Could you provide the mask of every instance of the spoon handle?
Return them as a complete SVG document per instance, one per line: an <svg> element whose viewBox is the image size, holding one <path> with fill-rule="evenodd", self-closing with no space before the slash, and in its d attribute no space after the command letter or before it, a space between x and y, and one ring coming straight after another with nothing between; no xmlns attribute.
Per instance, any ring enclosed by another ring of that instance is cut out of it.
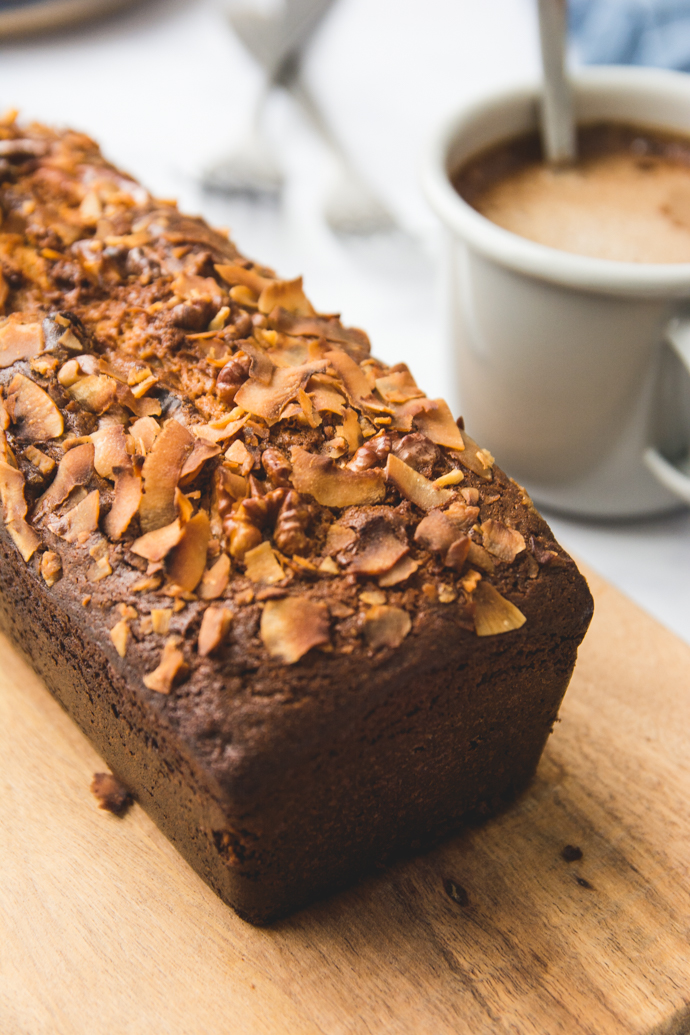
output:
<svg viewBox="0 0 690 1035"><path fill-rule="evenodd" d="M541 130L544 153L549 164L562 165L573 162L576 157L576 138L571 91L565 68L565 60L567 25L567 0L538 0L541 47L544 76L543 99L541 109Z"/></svg>

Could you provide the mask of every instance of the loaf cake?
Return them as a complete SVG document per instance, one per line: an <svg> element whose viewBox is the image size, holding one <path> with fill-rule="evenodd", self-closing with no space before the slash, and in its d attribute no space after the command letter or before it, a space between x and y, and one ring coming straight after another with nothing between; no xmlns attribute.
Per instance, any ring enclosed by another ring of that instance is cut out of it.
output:
<svg viewBox="0 0 690 1035"><path fill-rule="evenodd" d="M1 552L0 623L127 787L203 879L246 920L264 924L348 884L381 862L425 846L508 803L530 781L557 713L593 608L586 583L523 491L467 433L442 400L427 399L404 364L389 366L371 357L367 335L313 309L299 279L286 281L241 255L226 236L153 196L102 158L97 146L83 134L19 125L9 116L0 125L0 429Z"/></svg>

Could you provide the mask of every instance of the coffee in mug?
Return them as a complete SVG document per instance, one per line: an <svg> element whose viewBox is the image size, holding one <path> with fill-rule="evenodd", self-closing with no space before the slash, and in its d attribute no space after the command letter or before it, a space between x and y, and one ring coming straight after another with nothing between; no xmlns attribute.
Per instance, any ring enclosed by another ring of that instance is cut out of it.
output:
<svg viewBox="0 0 690 1035"><path fill-rule="evenodd" d="M645 127L609 122L602 122L578 127L578 161L569 167L552 167L543 160L540 137L535 131L488 148L453 173L452 180L461 197L496 225L530 240L571 253L617 261L664 263L690 262L690 137L652 131Z"/></svg>

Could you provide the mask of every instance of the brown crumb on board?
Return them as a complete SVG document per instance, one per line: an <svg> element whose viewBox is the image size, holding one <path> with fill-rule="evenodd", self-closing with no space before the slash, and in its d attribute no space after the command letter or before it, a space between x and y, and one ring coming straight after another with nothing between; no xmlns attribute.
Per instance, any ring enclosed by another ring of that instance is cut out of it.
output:
<svg viewBox="0 0 690 1035"><path fill-rule="evenodd" d="M100 808L119 816L124 814L133 801L132 795L128 788L113 775L109 773L95 773L90 789L98 800Z"/></svg>
<svg viewBox="0 0 690 1035"><path fill-rule="evenodd" d="M455 902L462 907L469 906L469 898L466 890L450 878L446 878L443 882L444 889L447 895Z"/></svg>
<svg viewBox="0 0 690 1035"><path fill-rule="evenodd" d="M579 861L583 856L583 852L579 847L568 844L562 849L561 854L562 858L567 862Z"/></svg>

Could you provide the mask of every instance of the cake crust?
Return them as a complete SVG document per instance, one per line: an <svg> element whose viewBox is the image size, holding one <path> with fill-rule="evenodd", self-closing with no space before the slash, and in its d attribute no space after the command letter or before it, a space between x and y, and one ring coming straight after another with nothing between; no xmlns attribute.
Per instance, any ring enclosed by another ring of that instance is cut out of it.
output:
<svg viewBox="0 0 690 1035"><path fill-rule="evenodd" d="M586 583L521 488L454 422L443 400L427 400L404 365L389 367L371 357L367 335L313 309L301 286L241 257L228 238L156 198L103 160L94 142L79 134L2 123L0 376L2 404L0 621L114 770L204 879L247 920L262 924L345 885L383 860L432 843L475 814L487 814L519 793L533 773L564 694L593 607Z"/></svg>

